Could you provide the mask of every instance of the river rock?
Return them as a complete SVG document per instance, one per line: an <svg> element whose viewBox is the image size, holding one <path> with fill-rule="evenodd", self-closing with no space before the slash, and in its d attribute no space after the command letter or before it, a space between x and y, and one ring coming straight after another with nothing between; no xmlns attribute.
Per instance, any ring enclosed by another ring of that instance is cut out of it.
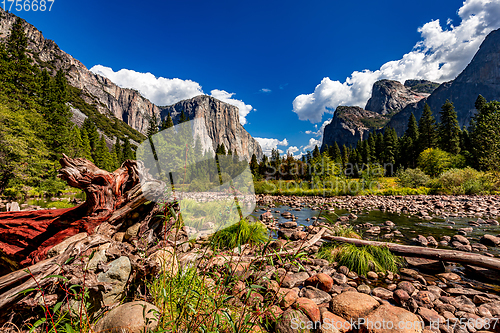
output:
<svg viewBox="0 0 500 333"><path fill-rule="evenodd" d="M179 264L176 256L175 255L175 251L173 247L166 247L155 252L148 257L148 260L158 267L159 271L163 273L168 273L171 275L176 275L179 268Z"/></svg>
<svg viewBox="0 0 500 333"><path fill-rule="evenodd" d="M366 323L360 327L360 332L365 333L397 333L401 332L406 333L423 333L423 328L420 319L414 314L402 308L390 305L391 304L383 304L369 314L365 319Z"/></svg>
<svg viewBox="0 0 500 333"><path fill-rule="evenodd" d="M470 244L469 240L465 237L461 235L455 235L452 237L452 241L455 241L465 245L470 245Z"/></svg>
<svg viewBox="0 0 500 333"><path fill-rule="evenodd" d="M490 246L498 246L500 243L500 238L492 235L486 234L481 237L480 242L485 245Z"/></svg>
<svg viewBox="0 0 500 333"><path fill-rule="evenodd" d="M365 316L380 304L372 297L366 294L360 293L356 291L347 291L332 297L330 304L330 308L331 312L344 318L352 318L355 320Z"/></svg>
<svg viewBox="0 0 500 333"><path fill-rule="evenodd" d="M309 278L309 274L306 272L297 272L299 273L287 274L283 279L281 285L286 288L293 288L300 285L301 284L306 280Z"/></svg>
<svg viewBox="0 0 500 333"><path fill-rule="evenodd" d="M72 236L66 239L58 244L54 246L48 251L47 256L49 258L56 256L63 253L72 243L79 241L87 237L89 235L88 234L84 232L85 233L80 233Z"/></svg>
<svg viewBox="0 0 500 333"><path fill-rule="evenodd" d="M280 306L285 309L293 305L298 298L299 298L297 290L285 288L280 288L278 292L278 298Z"/></svg>
<svg viewBox="0 0 500 333"><path fill-rule="evenodd" d="M332 289L334 281L329 275L322 273L318 273L305 280L305 286L309 285L318 288L323 291L328 292Z"/></svg>
<svg viewBox="0 0 500 333"><path fill-rule="evenodd" d="M321 320L321 317L318 305L312 300L307 298L301 297L299 297L293 305L295 309L303 311L310 319L311 321L316 322Z"/></svg>
<svg viewBox="0 0 500 333"><path fill-rule="evenodd" d="M20 211L20 207L18 203L16 202L11 202L6 204L6 210L7 212Z"/></svg>
<svg viewBox="0 0 500 333"><path fill-rule="evenodd" d="M158 323L157 319L160 313L157 307L149 303L141 301L135 301L133 302L123 304L115 308L106 314L99 320L95 326L94 331L100 332L119 333L125 332L132 333L138 333L148 331L153 331L157 329Z"/></svg>
<svg viewBox="0 0 500 333"><path fill-rule="evenodd" d="M322 311L320 308L322 319L322 326L320 332L323 333L343 333L351 331L351 324L346 320L326 310Z"/></svg>
<svg viewBox="0 0 500 333"><path fill-rule="evenodd" d="M110 306L120 301L123 295L126 284L130 275L131 269L131 264L129 258L125 256L122 256L109 263L109 267L106 272L102 272L97 275L97 280L108 284L112 286L111 291L103 292L103 301L105 306Z"/></svg>
<svg viewBox="0 0 500 333"><path fill-rule="evenodd" d="M306 333L310 333L313 327L308 328L308 322L310 322L307 316L298 310L292 309L288 309L283 313L281 317L278 321L276 325L276 332L285 333L294 333L299 332Z"/></svg>
<svg viewBox="0 0 500 333"><path fill-rule="evenodd" d="M299 296L304 297L310 299L317 304L328 303L331 299L332 297L326 292L311 286L307 286L300 291Z"/></svg>
<svg viewBox="0 0 500 333"><path fill-rule="evenodd" d="M377 287L372 290L372 296L379 297L379 298L388 300L393 298L393 292L385 288L379 287Z"/></svg>

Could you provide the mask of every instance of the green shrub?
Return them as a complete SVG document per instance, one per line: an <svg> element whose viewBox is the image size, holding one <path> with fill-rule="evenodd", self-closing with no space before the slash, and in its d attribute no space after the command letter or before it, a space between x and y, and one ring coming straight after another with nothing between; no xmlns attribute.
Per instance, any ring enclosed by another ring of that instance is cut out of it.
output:
<svg viewBox="0 0 500 333"><path fill-rule="evenodd" d="M430 180L430 177L423 172L423 171L418 168L414 169L409 168L405 170L400 169L396 172L396 183L401 187L416 188L426 186Z"/></svg>
<svg viewBox="0 0 500 333"><path fill-rule="evenodd" d="M209 237L211 248L226 249L232 249L245 244L255 245L261 243L265 243L268 239L268 230L261 222L250 223L247 219L243 219L238 222L224 229L218 231Z"/></svg>
<svg viewBox="0 0 500 333"><path fill-rule="evenodd" d="M418 160L418 167L427 174L431 176L436 176L449 169L454 168L461 168L465 166L465 158L461 155L454 155L437 148L429 148L420 153Z"/></svg>
<svg viewBox="0 0 500 333"><path fill-rule="evenodd" d="M44 193L45 195L50 196L54 196L62 194L65 191L67 184L63 181L59 179L55 178L51 178L41 182L41 183L39 187L40 191Z"/></svg>
<svg viewBox="0 0 500 333"><path fill-rule="evenodd" d="M62 201L53 201L55 202L50 202L46 207L47 209L54 208L58 209L69 208L74 207L74 204L68 203L70 202Z"/></svg>
<svg viewBox="0 0 500 333"><path fill-rule="evenodd" d="M435 188L439 189L447 193L459 195L462 194L486 194L495 189L494 182L490 175L483 172L480 172L472 168L468 167L463 169L459 169L453 168L441 174L434 183Z"/></svg>

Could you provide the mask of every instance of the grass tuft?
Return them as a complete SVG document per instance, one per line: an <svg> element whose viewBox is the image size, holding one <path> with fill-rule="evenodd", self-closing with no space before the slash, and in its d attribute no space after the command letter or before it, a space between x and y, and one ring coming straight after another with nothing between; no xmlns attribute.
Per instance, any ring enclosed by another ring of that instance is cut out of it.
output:
<svg viewBox="0 0 500 333"><path fill-rule="evenodd" d="M260 222L251 223L246 219L242 219L239 223L234 224L211 235L209 239L211 247L215 249L232 249L244 245L244 244L255 245L262 243L266 243L268 240L268 229Z"/></svg>
<svg viewBox="0 0 500 333"><path fill-rule="evenodd" d="M403 262L401 258L394 255L386 247L366 246L362 246L358 247L352 244L343 244L325 243L320 249L317 255L318 258L327 260L332 263L336 261L339 266L345 266L359 275L366 275L369 271L384 272L390 271L395 273L398 272L398 268L402 266Z"/></svg>

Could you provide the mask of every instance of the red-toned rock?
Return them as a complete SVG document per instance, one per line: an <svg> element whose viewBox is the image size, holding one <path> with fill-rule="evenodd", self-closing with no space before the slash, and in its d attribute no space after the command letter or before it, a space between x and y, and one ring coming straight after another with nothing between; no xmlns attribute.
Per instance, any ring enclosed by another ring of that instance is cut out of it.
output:
<svg viewBox="0 0 500 333"><path fill-rule="evenodd" d="M319 322L321 319L320 311L318 305L311 300L303 297L297 299L295 303L293 305L294 308L302 311L309 317L312 322Z"/></svg>
<svg viewBox="0 0 500 333"><path fill-rule="evenodd" d="M326 292L328 292L332 289L334 282L332 278L328 275L323 273L319 273L309 278L305 281L305 286L310 285Z"/></svg>

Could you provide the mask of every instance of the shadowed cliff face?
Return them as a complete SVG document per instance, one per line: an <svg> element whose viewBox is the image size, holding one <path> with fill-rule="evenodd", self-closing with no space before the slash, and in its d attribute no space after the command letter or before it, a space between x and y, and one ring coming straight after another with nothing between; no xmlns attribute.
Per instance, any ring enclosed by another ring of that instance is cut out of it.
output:
<svg viewBox="0 0 500 333"><path fill-rule="evenodd" d="M32 24L24 23L25 31L28 38L28 49L32 54L33 59L36 63L54 73L61 68L65 71L69 84L82 90L82 97L87 103L95 106L100 113L108 117L115 117L123 121L143 134L147 132L150 115L162 115L162 109L151 102L134 89L121 88L108 79L89 71L82 63L60 49L54 41L47 39ZM221 143L237 151L239 156L244 156L249 160L254 152L258 158L262 157L262 151L259 145L246 131L240 123L237 108L212 98L210 103L203 103L204 107L194 108L193 115L199 109L205 114L211 115L214 123L210 125L212 129L209 133L214 148ZM0 8L0 39L5 40L10 33L11 28L17 18L14 14L7 13ZM195 97L191 105L199 105L200 98ZM215 109L206 109L211 106ZM180 103L188 103L187 100Z"/></svg>
<svg viewBox="0 0 500 333"><path fill-rule="evenodd" d="M411 104L406 107L398 114L393 117L387 126L391 126L395 128L399 136L403 134L406 129L409 117L412 111L418 120L422 113L426 101L428 103L436 118L439 119L439 111L447 99L454 103L455 108L460 126L468 126L471 118L476 112L474 104L479 94L483 95L488 101L493 100L500 100L500 28L490 33L485 39L471 62L455 80L441 84L428 98L417 103Z"/></svg>
<svg viewBox="0 0 500 333"><path fill-rule="evenodd" d="M383 127L388 120L388 118L375 112L365 110L359 107L339 106L336 110L333 117L332 122L325 127L321 151L325 150L327 146L332 146L336 141L340 148L344 143L347 147L351 146L354 147L358 141L358 140L367 138L370 131Z"/></svg>

